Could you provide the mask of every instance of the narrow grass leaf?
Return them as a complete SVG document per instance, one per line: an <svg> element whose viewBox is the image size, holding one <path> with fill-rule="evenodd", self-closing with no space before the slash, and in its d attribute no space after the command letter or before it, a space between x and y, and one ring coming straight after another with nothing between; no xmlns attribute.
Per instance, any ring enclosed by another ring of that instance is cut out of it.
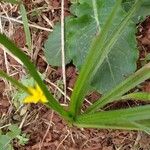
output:
<svg viewBox="0 0 150 150"><path fill-rule="evenodd" d="M97 62L97 58L99 57L100 62L101 60L101 64L106 56L107 56L107 52L102 50L103 45L108 33L106 32L110 29L116 14L121 3L121 0L118 0L115 5L111 13L107 19L107 20L102 30L94 40L91 46L89 53L81 70L79 76L75 85L74 90L71 97L70 108L70 112L72 115L72 116L76 117L77 113L78 114L84 99L84 97L88 89L92 75L92 70L95 66Z"/></svg>
<svg viewBox="0 0 150 150"><path fill-rule="evenodd" d="M124 100L128 99L131 100L129 99L135 100L139 100L146 101L146 102L150 101L150 93L146 92L136 92L138 93L133 93L122 96L120 100Z"/></svg>
<svg viewBox="0 0 150 150"><path fill-rule="evenodd" d="M113 19L115 16L120 5L121 1L117 1L116 4L113 9L112 12L108 18L108 19L106 22L106 24L102 30L102 32L100 33L92 44L90 51L82 68L80 74L76 83L75 86L74 90L71 97L70 110L70 111L74 117L75 116L79 113L79 109L80 109L83 102L84 101L84 97L89 87L89 82L90 84L91 79L96 72L99 67L100 67L104 60L107 56L110 51L112 46L114 45L118 38L120 34L124 29L124 27L125 27L132 16L139 7L141 3L141 1L136 1L132 9L128 12L126 16L122 21L110 38L110 40L106 40L110 42L105 42L108 32L107 32L111 26Z"/></svg>
<svg viewBox="0 0 150 150"><path fill-rule="evenodd" d="M20 10L22 18L24 29L25 32L27 45L30 50L31 50L32 46L31 34L30 31L28 23L27 13L25 8L23 4L20 4Z"/></svg>
<svg viewBox="0 0 150 150"><path fill-rule="evenodd" d="M137 122L137 123L147 127L150 127L150 105L146 105L148 106L141 106L132 108L117 110L108 111L100 112L92 114L84 114L80 116L78 116L75 122L76 125L80 127L88 127L107 128L118 129L116 128L123 129L132 129L141 130L141 128L140 128L131 122Z"/></svg>
<svg viewBox="0 0 150 150"><path fill-rule="evenodd" d="M147 64L139 70L125 80L117 86L112 90L104 95L101 99L97 100L94 104L89 107L86 112L89 113L97 111L100 107L101 108L107 104L111 102L113 102L119 99L124 94L133 88L146 80L150 78L150 63Z"/></svg>
<svg viewBox="0 0 150 150"><path fill-rule="evenodd" d="M95 122L91 123L85 122L87 123L82 122L78 122L78 121L73 124L77 126L77 127L84 128L92 128L107 129L114 129L129 130L139 130L144 131L148 133L147 131L150 127L150 120L143 120L140 122L139 120L139 126L136 125L138 124L134 124L128 121L118 120L116 121L118 122L108 122L104 123L106 122L94 123Z"/></svg>
<svg viewBox="0 0 150 150"><path fill-rule="evenodd" d="M0 71L0 77L4 78L8 81L9 81L18 88L21 89L27 93L30 94L30 92L27 87L22 84L22 83L8 75L8 74L1 70Z"/></svg>
<svg viewBox="0 0 150 150"><path fill-rule="evenodd" d="M103 56L104 54L104 58L106 58L108 53L105 52L110 52L111 49L117 41L119 37L119 36L124 30L126 26L132 17L133 15L137 10L141 4L143 2L139 1L136 1L132 8L123 19L116 29L112 32L114 33L109 37L110 41L109 39L105 44L102 49L104 49L105 54L104 52ZM93 72L93 75L96 73L100 65L103 64L100 62L104 60L102 59L101 61L97 61L97 66L96 64ZM96 58L99 59L99 57Z"/></svg>
<svg viewBox="0 0 150 150"><path fill-rule="evenodd" d="M136 126L141 130L145 132L150 135L150 127L147 126L147 124L143 124L143 125L136 122L131 122L132 124ZM150 120L149 121L150 123Z"/></svg>
<svg viewBox="0 0 150 150"><path fill-rule="evenodd" d="M21 60L28 70L30 74L34 79L40 87L46 97L49 102L46 104L48 105L62 116L63 116L65 120L66 119L70 120L70 117L68 112L64 110L64 109L57 101L48 90L46 86L39 75L37 71L37 70L33 64L25 54L10 40L4 35L0 34L0 43L6 47L10 52Z"/></svg>
<svg viewBox="0 0 150 150"><path fill-rule="evenodd" d="M2 0L2 1L14 4L19 4L21 2L18 0Z"/></svg>

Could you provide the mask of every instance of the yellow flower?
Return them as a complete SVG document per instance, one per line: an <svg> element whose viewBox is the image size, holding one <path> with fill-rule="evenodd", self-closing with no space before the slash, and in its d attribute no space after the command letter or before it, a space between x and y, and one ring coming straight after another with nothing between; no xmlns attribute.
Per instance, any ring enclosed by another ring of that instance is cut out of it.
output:
<svg viewBox="0 0 150 150"><path fill-rule="evenodd" d="M47 103L48 102L43 92L38 85L37 83L35 87L30 87L28 88L31 94L32 95L30 95L26 97L25 98L23 102L26 103L35 103L35 104L39 102L42 103Z"/></svg>

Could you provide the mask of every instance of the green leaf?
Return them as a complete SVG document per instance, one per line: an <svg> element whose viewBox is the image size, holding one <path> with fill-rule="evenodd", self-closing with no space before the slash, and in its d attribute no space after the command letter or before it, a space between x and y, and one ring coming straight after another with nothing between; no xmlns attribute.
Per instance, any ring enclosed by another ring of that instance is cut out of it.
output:
<svg viewBox="0 0 150 150"><path fill-rule="evenodd" d="M137 93L132 93L125 95L120 98L123 100L128 99L137 100L141 100L146 102L150 101L150 93L146 92L135 92Z"/></svg>
<svg viewBox="0 0 150 150"><path fill-rule="evenodd" d="M120 5L121 1L122 0L120 0L116 2L111 12L108 17L106 22L101 32L94 38L92 43L90 47L90 51L87 56L84 64L83 65L78 78L75 85L74 90L71 96L70 110L71 114L75 117L78 114L82 104L84 100L84 96L86 95L87 91L89 88L90 82L92 77L95 72L95 69L100 66L106 57L109 52L110 49L107 47L105 41L108 34L109 29L110 29ZM109 45L110 47L113 43L115 39L116 38L112 38L112 41L110 45ZM116 31L116 34L113 34L113 37L115 37L117 33ZM119 26L121 27L120 29L124 27L124 25ZM125 21L126 22L127 22L126 18Z"/></svg>
<svg viewBox="0 0 150 150"><path fill-rule="evenodd" d="M49 34L48 40L46 41L44 45L45 49L45 51L44 51L46 59L48 63L53 65L54 66L61 66L62 61L61 60L61 28L60 23L59 23L55 25L54 30L53 32ZM67 64L70 60L68 55L68 51L65 55L66 57L66 62ZM65 34L67 34L66 32Z"/></svg>
<svg viewBox="0 0 150 150"><path fill-rule="evenodd" d="M112 88L119 83L124 79L130 74L135 71L136 67L136 61L138 57L138 52L136 48L136 42L135 35L136 29L135 31L135 26L132 22L128 22L130 23L124 28L124 32L119 36L117 41L113 47L105 60L102 65L98 70L93 79L91 85L97 90L102 93L104 93ZM80 69L84 61L85 56L88 52L91 41L93 37L97 34L98 29L94 16L93 12L89 12L88 15L89 18L85 25L79 28L78 26L78 30L74 30L74 36L72 50L69 50L73 53L72 57L73 61L78 68ZM100 25L100 28L103 28L104 23L110 12L115 2L115 1L110 0L105 1L101 0L102 1L97 1L98 17ZM126 14L122 9L123 8L120 8L115 19L113 24L112 27L109 32L110 37L112 32L115 28L121 21ZM92 11L92 2L82 0L85 2L84 3L80 5L85 5L85 3L88 3ZM77 20L81 22L83 17L80 17L75 20ZM78 11L82 12L83 9L79 9Z"/></svg>
<svg viewBox="0 0 150 150"><path fill-rule="evenodd" d="M90 45L94 38L99 32L99 28L102 29L116 1L117 0L96 0L96 8L93 7L93 1L89 0L79 0L80 3L76 3L72 5L71 10L72 14L77 16L69 19L66 23L66 52L68 59L73 60L73 62L77 67L80 70L82 66L89 51ZM136 46L137 45L135 36L136 28L134 24L130 20L128 24L124 29L124 31L119 37L115 44L111 49L111 51L103 63L101 67L99 67L91 83L92 87L102 93L104 93L109 90L110 90L119 83L123 80L130 74L134 72L136 68L136 63L138 56L138 52ZM55 43L60 43L58 40L58 36L54 28L54 34L50 34L48 41L46 43L47 46L49 41L50 45L46 47L45 54L46 52L47 61L52 65L61 65L61 60L60 53L56 56L60 50L60 44L57 44L58 47L56 47ZM117 25L119 25L123 18L126 14L122 8L120 7L116 17L110 30L106 41L108 42L110 40L109 37L111 36ZM97 11L97 19L94 12L95 8ZM55 48L51 49L50 46L54 44ZM57 25L57 32L59 32L58 29Z"/></svg>
<svg viewBox="0 0 150 150"><path fill-rule="evenodd" d="M92 81L91 84L95 89L102 93L105 93L111 90L128 76L136 70L136 63L138 56L138 52L136 47L135 32L135 27L133 24L129 24L124 31L125 32L118 37L118 41L116 42L108 56L100 68L99 68Z"/></svg>
<svg viewBox="0 0 150 150"><path fill-rule="evenodd" d="M149 16L150 14L150 0L142 0L143 2L143 3L140 8L136 13L133 19L136 23L143 21L146 17L147 16ZM123 3L122 1L124 9L127 11L130 9L135 1L136 0L123 0Z"/></svg>
<svg viewBox="0 0 150 150"><path fill-rule="evenodd" d="M84 99L84 97L89 87L89 83L91 79L97 70L102 64L105 58L107 58L108 53L110 52L115 43L118 39L119 35L123 32L123 30L126 26L131 18L133 14L137 9L139 6L141 2L139 1L137 1L133 7L123 19L120 24L116 27L116 29L110 37L106 39L106 38L109 33L110 32L108 32L111 27L111 25L114 20L115 15L118 11L120 4L118 0L114 7L112 12L108 18L103 29L102 30L96 37L94 41L91 45L90 51L83 66L81 70L78 78L75 85L74 90L72 94L71 99L70 110L72 111L76 110L76 111L80 109Z"/></svg>
<svg viewBox="0 0 150 150"><path fill-rule="evenodd" d="M90 106L87 110L88 113L96 111L104 106L109 103L112 102L119 101L117 100L121 99L122 94L123 95L133 88L146 80L150 78L150 63L148 63L132 75L122 82L109 92L105 94L102 98L98 99L94 104Z"/></svg>
<svg viewBox="0 0 150 150"><path fill-rule="evenodd" d="M13 150L13 149L10 143L11 141L10 137L6 135L0 135L0 150Z"/></svg>
<svg viewBox="0 0 150 150"><path fill-rule="evenodd" d="M8 81L9 81L18 88L24 91L29 94L30 94L30 92L27 87L22 84L22 83L17 80L16 80L10 76L6 74L6 73L1 70L0 71L0 77L4 78Z"/></svg>
<svg viewBox="0 0 150 150"><path fill-rule="evenodd" d="M8 129L10 130L9 133L8 131L6 135L10 137L11 141L12 140L17 137L17 136L21 134L21 129L16 125L11 125L11 127L10 125Z"/></svg>
<svg viewBox="0 0 150 150"><path fill-rule="evenodd" d="M18 135L17 138L19 141L18 141L20 145L24 145L27 144L28 140L29 142L29 138L26 137L26 134L21 134L23 135Z"/></svg>
<svg viewBox="0 0 150 150"><path fill-rule="evenodd" d="M20 2L20 0L2 0L2 1L14 4L19 4Z"/></svg>
<svg viewBox="0 0 150 150"><path fill-rule="evenodd" d="M40 87L46 97L48 101L47 106L52 108L53 109L66 119L70 120L70 117L67 111L65 110L64 109L59 103L53 96L49 91L48 89L42 80L42 79L38 73L36 68L33 63L32 63L24 52L22 52L22 50L18 48L15 44L4 35L0 34L0 43L6 47L10 52L21 60L28 70L30 74L34 79Z"/></svg>
<svg viewBox="0 0 150 150"><path fill-rule="evenodd" d="M49 34L48 40L46 42L44 46L45 48L45 56L48 63L53 65L54 66L61 66L61 28L60 24L56 24L58 25L55 25L54 30L53 32Z"/></svg>
<svg viewBox="0 0 150 150"><path fill-rule="evenodd" d="M26 37L26 41L29 49L31 50L32 46L31 34L30 31L28 23L27 13L25 8L23 4L20 4L20 10L22 18L24 29Z"/></svg>
<svg viewBox="0 0 150 150"><path fill-rule="evenodd" d="M150 53L148 53L145 58L145 61L150 61Z"/></svg>
<svg viewBox="0 0 150 150"><path fill-rule="evenodd" d="M84 114L76 118L75 125L80 126L78 127L83 127L90 128L88 127L97 128L102 128L121 129L140 130L144 130L146 129L141 127L144 126L150 129L150 105L146 105L148 106L141 106L132 108L117 110L100 112L88 115L88 114L86 115ZM136 125L136 123L142 126L140 126L140 127Z"/></svg>
<svg viewBox="0 0 150 150"><path fill-rule="evenodd" d="M9 150L13 150L12 144L12 140L16 139L16 138L20 137L21 131L22 130L18 127L19 126L14 124L8 127L9 131L5 134L7 135L0 135L0 150L6 150L4 149Z"/></svg>

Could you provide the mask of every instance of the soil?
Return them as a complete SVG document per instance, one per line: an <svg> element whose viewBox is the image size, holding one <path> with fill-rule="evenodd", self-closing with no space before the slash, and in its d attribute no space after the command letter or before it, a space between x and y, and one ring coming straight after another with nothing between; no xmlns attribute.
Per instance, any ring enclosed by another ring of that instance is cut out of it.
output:
<svg viewBox="0 0 150 150"><path fill-rule="evenodd" d="M51 110L40 104L36 105L29 105L22 116L20 112L16 112L16 108L14 107L12 99L11 94L14 89L4 80L0 80L0 126L10 123L15 124L13 123L22 124L22 132L26 134L29 139L28 143L22 147L17 141L14 140L13 145L15 150L150 150L150 136L143 132L115 130L82 129L79 129L75 127L69 127L64 120L63 120L55 113ZM41 73L45 73L48 79L53 83L57 85L61 88L61 83L62 77L61 68L53 68L47 64L43 56L43 49L42 51L43 44L46 39L48 35L47 31L39 31L32 28L31 30L33 42L33 52L28 52L26 47L25 36L22 25L15 24L13 27L13 31L10 36L13 41L26 52L36 65L38 69ZM48 0L43 1L43 0L34 1L32 4L30 0L23 0L28 12L36 7L42 7L46 3L50 7L52 11L46 10L39 13L41 13L40 17L35 15L34 18L30 13L28 16L31 23L35 23L41 26L50 28L48 24L41 16L44 15L51 20L52 24L53 24L60 19L60 0L51 0L51 4ZM150 52L150 17L146 17L148 18L142 23L138 25L138 29L137 38L138 43L140 52L139 60L137 63L139 68L145 63L149 61L144 59ZM23 66L19 64L16 60L8 55L5 55L4 51L0 48L0 69L8 72L13 76L18 79L20 79L26 73ZM70 64L66 66L67 87L69 87L66 94L70 95L78 74L74 65ZM129 101L125 103L118 103L112 106L108 106L108 109L120 108L130 106L137 105L136 102ZM150 81L148 80L136 88L142 91L150 92ZM15 17L19 17L18 9L10 8L6 5L5 8L10 16ZM47 82L51 89L53 93L63 104L63 98L61 94L56 90L56 88ZM88 101L92 102L102 96L98 93L95 92L90 94L86 97ZM69 14L68 10L70 3L66 0L65 3L65 15ZM6 21L6 23L10 28L11 24ZM84 105L88 105L87 101ZM143 103L138 103L138 105Z"/></svg>

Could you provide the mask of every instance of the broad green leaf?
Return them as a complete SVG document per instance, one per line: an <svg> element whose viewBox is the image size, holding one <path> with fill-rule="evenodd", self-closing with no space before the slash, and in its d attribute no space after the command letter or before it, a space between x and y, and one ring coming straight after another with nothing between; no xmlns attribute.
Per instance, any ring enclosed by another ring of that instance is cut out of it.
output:
<svg viewBox="0 0 150 150"><path fill-rule="evenodd" d="M53 32L49 34L48 40L46 42L44 46L45 48L45 56L48 63L54 66L61 66L62 61L61 60L61 27L59 23L55 25L54 30ZM69 61L68 50L65 55L66 57L66 63L70 62ZM66 32L65 34L67 34Z"/></svg>
<svg viewBox="0 0 150 150"><path fill-rule="evenodd" d="M61 66L61 28L60 24L56 25L55 24L54 30L53 32L49 34L48 40L46 42L44 46L45 48L45 56L48 63L54 66Z"/></svg>
<svg viewBox="0 0 150 150"><path fill-rule="evenodd" d="M10 142L11 142L11 140L9 136L5 135L0 135L0 150L13 150L13 149Z"/></svg>
<svg viewBox="0 0 150 150"><path fill-rule="evenodd" d="M8 129L11 131L7 132L7 136L9 136L11 140L12 140L17 137L17 136L21 134L21 129L16 125L11 125L11 127L10 125Z"/></svg>
<svg viewBox="0 0 150 150"><path fill-rule="evenodd" d="M80 0L79 3L73 4L71 8L72 13L78 17L71 17L66 24L66 52L70 58L80 71L80 69L84 62L90 47L93 38L99 33L99 29L103 28L104 25L116 1L117 0L96 0L96 5L97 7L93 9L93 5L91 0ZM135 34L136 33L135 26L132 22L129 22L127 26L124 28L124 32L119 36L117 42L112 48L110 52L100 68L98 70L93 79L91 83L92 87L102 93L104 93L109 90L110 90L124 79L130 74L135 71L136 67L136 61L138 57L138 52L136 47L136 43ZM61 59L59 55L56 59L55 57L59 50L61 45L57 44L58 47L55 46L55 49L52 50L49 44L49 48L45 50L48 62L51 57L55 58L56 61L50 62L51 65L56 65L61 64ZM108 32L109 32L108 40L112 33L116 27L122 20L126 13L120 6L120 9L111 28ZM51 43L58 43L58 34L50 34L50 40L47 40ZM98 16L98 22L93 10L97 8Z"/></svg>
<svg viewBox="0 0 150 150"><path fill-rule="evenodd" d="M116 43L113 47L111 51L101 67L99 68L92 81L91 84L94 88L100 92L105 93L110 90L112 89L122 81L128 76L136 70L136 62L138 57L138 52L136 48L135 31L135 26L131 24L126 28L126 29L123 34L120 35L117 42Z"/></svg>
<svg viewBox="0 0 150 150"><path fill-rule="evenodd" d="M150 128L150 105L146 105L148 106L142 106L131 108L118 110L106 111L96 113L92 114L88 114L86 115L84 114L78 117L77 118L75 122L76 125L80 127L88 127L105 128L110 128L114 129L118 128L123 129L132 129L141 130L136 124L136 123L142 126L144 126L148 128ZM141 129L144 130L143 128Z"/></svg>
<svg viewBox="0 0 150 150"><path fill-rule="evenodd" d="M124 30L124 31L118 38L118 40L114 46L103 64L98 70L93 79L92 83L91 83L94 88L102 93L103 93L111 89L116 85L122 81L127 76L136 70L136 61L138 56L138 52L136 48L135 32L135 25L131 22L129 22L129 23ZM96 25L96 20L94 17L94 13L90 12L88 14L87 13L84 16L87 14L88 16L90 18L88 22L82 27L78 28L78 30L74 30L74 38L72 44L73 45L71 51L70 49L70 53L73 53L72 57L73 61L77 67L78 68L80 69L84 61L84 59L87 53L88 53L89 47L93 37L97 34L98 30L97 23ZM97 1L98 16L99 20L100 28L102 28L105 22L105 21L114 5L115 1L110 0L112 1L106 0L108 1L100 0L102 1ZM117 15L110 32L109 36L110 36L114 28L119 24L126 13L120 7L120 10ZM83 4L80 5L80 7L88 3L92 11L92 2L90 1L86 1L82 0ZM82 9L78 9L78 14L80 14L84 10ZM81 16L75 20L82 22Z"/></svg>
<svg viewBox="0 0 150 150"><path fill-rule="evenodd" d="M13 150L12 144L12 140L16 138L21 134L21 130L18 126L14 124L14 125L9 126L8 130L9 128L10 131L5 134L7 135L0 135L0 150L6 150L4 149L9 150Z"/></svg>
<svg viewBox="0 0 150 150"><path fill-rule="evenodd" d="M121 1L117 1L114 6L112 11L107 19L107 20L102 30L96 37L92 43L91 46L89 53L81 70L77 81L76 82L73 93L72 93L70 106L70 110L74 115L74 109L78 114L79 107L80 109L83 102L83 99L86 93L87 88L88 90L89 83L91 79L97 70L102 64L104 60L107 56L111 49L114 45L117 40L119 35L123 32L123 30L126 26L134 13L137 9L141 3L140 1L136 1L136 2L132 8L123 19L116 29L110 37L109 40L105 37L107 37L109 29L110 29L116 15L118 11L120 4ZM106 38L107 40L109 41L105 42Z"/></svg>
<svg viewBox="0 0 150 150"><path fill-rule="evenodd" d="M133 19L134 19L134 20L137 24L139 21L143 21L146 17L150 15L150 0L142 0L143 2L143 3L140 8L136 13ZM122 3L125 10L128 11L132 6L135 1L136 0L123 0L123 2Z"/></svg>

